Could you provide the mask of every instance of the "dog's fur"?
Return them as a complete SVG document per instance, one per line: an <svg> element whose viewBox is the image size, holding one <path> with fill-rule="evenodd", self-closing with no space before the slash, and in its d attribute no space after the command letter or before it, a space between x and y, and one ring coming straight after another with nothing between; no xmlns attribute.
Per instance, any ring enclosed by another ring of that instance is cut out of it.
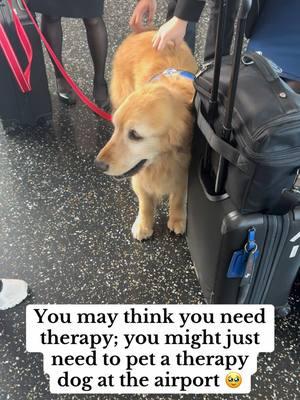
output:
<svg viewBox="0 0 300 400"><path fill-rule="evenodd" d="M112 80L110 90L112 105L115 111L113 116L114 132L110 140L97 156L96 165L105 165L107 169L105 173L121 178L142 160L147 160L132 178L132 185L139 201L139 213L132 229L133 237L139 240L147 239L152 235L155 209L157 203L165 195L169 195L169 213L168 228L178 234L184 234L186 227L186 200L187 180L192 134L192 120L191 105L194 93L192 80L179 76L161 77L157 80L151 81L152 77L168 68L172 68L189 71L195 73L197 69L196 61L185 43L176 48L170 44L161 53L152 48L152 38L155 32L145 32L135 35L128 36L118 49L114 58Z"/></svg>

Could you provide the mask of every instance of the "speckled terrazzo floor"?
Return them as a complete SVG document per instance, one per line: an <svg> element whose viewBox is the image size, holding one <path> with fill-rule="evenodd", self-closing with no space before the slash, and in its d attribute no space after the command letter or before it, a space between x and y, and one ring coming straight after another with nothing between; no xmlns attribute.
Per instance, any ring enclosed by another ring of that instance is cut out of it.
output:
<svg viewBox="0 0 300 400"><path fill-rule="evenodd" d="M136 243L131 239L130 228L136 214L136 202L127 182L119 183L98 173L93 166L93 159L98 150L107 140L111 132L109 125L99 120L81 104L73 108L67 108L59 103L54 93L52 69L48 68L54 110L53 127L49 129L18 130L9 134L0 129L0 261L1 277L16 277L26 279L31 286L31 296L26 302L14 309L0 314L0 399L23 400L89 399L93 400L144 399L152 400L183 399L225 399L224 396L208 395L204 396L182 395L165 396L159 395L103 395L59 396L50 394L47 380L43 375L41 355L25 353L25 305L31 303L200 303L204 300L192 267L185 240L168 235L165 227L166 217L163 211L157 221L154 240L144 243ZM226 399L260 399L293 400L300 399L299 384L299 300L294 291L292 296L293 312L289 317L276 323L276 351L272 354L263 354L259 357L258 372L253 378L253 389L251 395L227 396ZM78 83L87 93L91 93L92 70L86 44L84 30L80 21L65 21L65 54L66 66ZM109 0L106 4L106 18L110 43L107 73L109 78L111 57L117 45L128 31L128 21L134 1ZM198 37L197 55L201 54L203 46L203 37ZM164 8L160 4L157 22L163 22ZM203 32L207 21L206 13L202 20Z"/></svg>

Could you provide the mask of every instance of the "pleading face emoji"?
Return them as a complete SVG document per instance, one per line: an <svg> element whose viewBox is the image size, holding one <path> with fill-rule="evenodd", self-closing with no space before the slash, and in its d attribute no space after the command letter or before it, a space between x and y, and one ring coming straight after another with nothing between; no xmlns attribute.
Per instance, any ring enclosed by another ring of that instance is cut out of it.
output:
<svg viewBox="0 0 300 400"><path fill-rule="evenodd" d="M231 372L229 373L228 373L225 379L228 386L232 388L236 388L240 386L242 382L242 378L240 374L236 372Z"/></svg>

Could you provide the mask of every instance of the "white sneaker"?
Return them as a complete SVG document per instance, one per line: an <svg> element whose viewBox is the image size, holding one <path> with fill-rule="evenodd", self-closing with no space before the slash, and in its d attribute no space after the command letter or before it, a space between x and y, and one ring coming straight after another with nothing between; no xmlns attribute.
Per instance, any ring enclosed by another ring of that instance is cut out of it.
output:
<svg viewBox="0 0 300 400"><path fill-rule="evenodd" d="M22 280L12 279L1 279L2 283L2 288L0 292L0 310L5 310L13 307L20 303L27 297L28 293L28 286L26 282Z"/></svg>

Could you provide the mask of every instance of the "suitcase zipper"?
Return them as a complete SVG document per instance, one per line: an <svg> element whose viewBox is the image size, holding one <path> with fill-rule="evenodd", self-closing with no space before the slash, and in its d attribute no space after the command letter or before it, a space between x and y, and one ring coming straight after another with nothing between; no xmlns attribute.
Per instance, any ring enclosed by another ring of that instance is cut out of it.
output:
<svg viewBox="0 0 300 400"><path fill-rule="evenodd" d="M299 127L300 125L300 113L298 112L293 114L295 115L290 115L277 118L274 119L268 122L257 130L250 139L258 139L263 137L263 132L270 127L277 127L285 123L285 122L289 122ZM299 122L296 125L295 122Z"/></svg>
<svg viewBox="0 0 300 400"><path fill-rule="evenodd" d="M271 166L274 164L282 166L293 166L298 160L300 166L300 147L296 147L280 151L275 152L271 155L267 155L258 153L249 148L247 141L242 137L237 135L236 138L237 142L244 148L244 152L249 158L253 160L258 161L262 164Z"/></svg>
<svg viewBox="0 0 300 400"><path fill-rule="evenodd" d="M278 244L278 237L277 233L278 227L278 219L274 216L265 216L264 219L267 227L266 234L262 250L261 251L261 257L259 261L259 265L257 266L256 273L248 300L250 304L257 304L261 303L262 293L264 292L266 285L267 276L272 266L273 261L276 253L274 255L274 248L277 248Z"/></svg>
<svg viewBox="0 0 300 400"><path fill-rule="evenodd" d="M290 228L290 214L285 214L287 215L279 216L280 220L281 228L278 240L278 245L276 246L276 250L273 257L272 262L268 276L265 285L264 290L262 293L261 302L265 302L266 296L267 298L267 293L270 288L270 285L272 281L275 271L278 266L285 244L287 240Z"/></svg>

